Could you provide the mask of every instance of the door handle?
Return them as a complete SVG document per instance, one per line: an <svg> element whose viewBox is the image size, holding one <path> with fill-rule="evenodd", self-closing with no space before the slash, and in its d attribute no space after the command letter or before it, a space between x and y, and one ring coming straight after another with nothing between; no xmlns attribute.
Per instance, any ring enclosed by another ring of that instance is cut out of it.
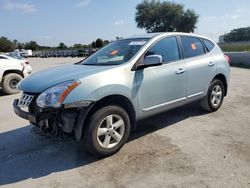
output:
<svg viewBox="0 0 250 188"><path fill-rule="evenodd" d="M209 62L208 65L210 67L214 66L216 64L213 62Z"/></svg>
<svg viewBox="0 0 250 188"><path fill-rule="evenodd" d="M182 68L179 69L174 73L178 74L182 74L186 71Z"/></svg>

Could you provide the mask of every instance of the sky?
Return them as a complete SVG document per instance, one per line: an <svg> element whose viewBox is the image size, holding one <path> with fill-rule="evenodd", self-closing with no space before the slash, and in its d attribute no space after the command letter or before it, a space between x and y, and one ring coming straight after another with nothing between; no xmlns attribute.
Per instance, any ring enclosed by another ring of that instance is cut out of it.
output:
<svg viewBox="0 0 250 188"><path fill-rule="evenodd" d="M61 41L68 45L72 45L76 43L88 44L98 38L110 40L114 40L116 36L123 37L139 34L146 33L145 29L137 29L135 21L135 6L143 0L0 0L0 36L5 36L12 40L17 39L18 41L25 42L33 40L37 41L40 45L57 46ZM200 16L195 33L209 37L218 42L219 36L235 28L250 26L250 11L248 10L250 6L250 0L170 0L173 2L184 4L185 8L192 9Z"/></svg>

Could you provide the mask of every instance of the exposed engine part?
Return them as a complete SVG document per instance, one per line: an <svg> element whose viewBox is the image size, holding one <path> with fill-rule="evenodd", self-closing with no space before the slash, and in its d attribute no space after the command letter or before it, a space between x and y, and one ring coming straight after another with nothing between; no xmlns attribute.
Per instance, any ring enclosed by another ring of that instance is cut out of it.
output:
<svg viewBox="0 0 250 188"><path fill-rule="evenodd" d="M70 109L59 111L48 119L40 121L32 128L32 133L37 134L43 136L64 138L64 134L69 135L72 133L74 133L76 140L80 141L82 125L81 127L79 124L83 124L83 120L76 117L80 117L84 119L85 115L84 111L86 111L83 108L79 109Z"/></svg>

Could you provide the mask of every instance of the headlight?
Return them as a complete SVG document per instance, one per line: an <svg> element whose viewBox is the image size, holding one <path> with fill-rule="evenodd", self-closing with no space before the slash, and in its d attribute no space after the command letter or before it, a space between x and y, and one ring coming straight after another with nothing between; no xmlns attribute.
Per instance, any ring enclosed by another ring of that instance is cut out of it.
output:
<svg viewBox="0 0 250 188"><path fill-rule="evenodd" d="M80 85L80 81L69 81L62 83L52 87L44 91L44 92L39 95L36 101L37 105L42 108L49 107L59 108L66 97L73 89L79 85Z"/></svg>

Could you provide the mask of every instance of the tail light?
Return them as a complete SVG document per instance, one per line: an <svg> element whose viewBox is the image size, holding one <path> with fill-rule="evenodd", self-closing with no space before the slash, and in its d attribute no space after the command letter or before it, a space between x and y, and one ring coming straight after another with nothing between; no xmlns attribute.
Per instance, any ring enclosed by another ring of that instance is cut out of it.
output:
<svg viewBox="0 0 250 188"><path fill-rule="evenodd" d="M228 63L229 64L230 64L230 60L229 56L225 55L224 56L226 59Z"/></svg>

